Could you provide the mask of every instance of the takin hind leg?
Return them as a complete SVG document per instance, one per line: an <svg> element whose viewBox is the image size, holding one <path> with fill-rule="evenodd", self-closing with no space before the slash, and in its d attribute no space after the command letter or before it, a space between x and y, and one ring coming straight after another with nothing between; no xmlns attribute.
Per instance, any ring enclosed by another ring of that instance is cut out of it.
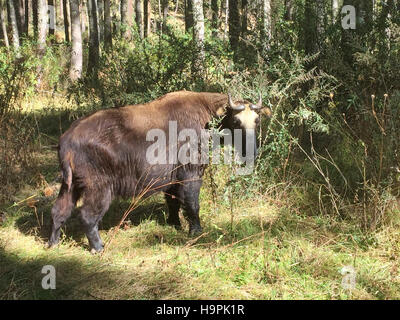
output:
<svg viewBox="0 0 400 320"><path fill-rule="evenodd" d="M100 237L98 230L98 225L102 218L109 208L112 200L111 196L111 192L108 188L105 192L103 189L100 193L99 190L87 190L83 199L83 204L80 210L80 216L92 253L99 252L103 251L103 243Z"/></svg>
<svg viewBox="0 0 400 320"><path fill-rule="evenodd" d="M68 186L63 182L61 186L59 194L57 199L51 211L52 219L52 229L50 237L48 244L49 247L55 246L59 241L60 234L61 228L65 223L70 216L72 211L75 206L78 197L78 193L73 186L68 192Z"/></svg>
<svg viewBox="0 0 400 320"><path fill-rule="evenodd" d="M165 193L165 197L168 208L168 213L167 224L173 226L180 231L181 227L181 223L179 217L179 212L181 205L181 203L178 197L179 197L178 193L174 190L172 189L167 191L169 193Z"/></svg>

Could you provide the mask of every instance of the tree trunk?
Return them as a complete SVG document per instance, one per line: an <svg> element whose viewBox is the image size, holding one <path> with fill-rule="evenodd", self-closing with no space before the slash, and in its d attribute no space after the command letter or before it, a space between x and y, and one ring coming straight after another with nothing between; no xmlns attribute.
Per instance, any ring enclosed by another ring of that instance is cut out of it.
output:
<svg viewBox="0 0 400 320"><path fill-rule="evenodd" d="M359 0L344 0L342 5L353 5L356 9L356 30L357 34L362 35L366 34L372 31L373 21L373 1Z"/></svg>
<svg viewBox="0 0 400 320"><path fill-rule="evenodd" d="M127 26L127 16L128 0L121 0L120 3L120 7L121 25L121 36L123 37L125 34Z"/></svg>
<svg viewBox="0 0 400 320"><path fill-rule="evenodd" d="M46 51L46 41L48 22L48 7L47 0L38 0L38 55L40 58L44 56ZM41 82L43 73L43 68L40 64L37 69L37 80L36 87L38 90L41 86Z"/></svg>
<svg viewBox="0 0 400 320"><path fill-rule="evenodd" d="M175 14L177 14L179 7L179 0L176 0L175 9L174 13L175 11Z"/></svg>
<svg viewBox="0 0 400 320"><path fill-rule="evenodd" d="M47 24L48 20L47 9L47 1L45 0L38 0L38 43L39 55L43 55L45 51L46 47L46 42Z"/></svg>
<svg viewBox="0 0 400 320"><path fill-rule="evenodd" d="M332 23L335 23L339 12L339 0L332 0Z"/></svg>
<svg viewBox="0 0 400 320"><path fill-rule="evenodd" d="M322 47L322 39L324 35L325 29L325 23L324 19L327 13L325 9L324 1L317 1L316 4L316 20L317 26L316 24L317 32L317 39L318 49L320 50Z"/></svg>
<svg viewBox="0 0 400 320"><path fill-rule="evenodd" d="M167 27L166 26L167 20L169 12L169 5L168 0L161 0L162 6L162 12L163 28Z"/></svg>
<svg viewBox="0 0 400 320"><path fill-rule="evenodd" d="M136 22L138 30L139 35L142 40L144 36L143 21L143 1L141 0L136 0L136 6L135 4L136 14Z"/></svg>
<svg viewBox="0 0 400 320"><path fill-rule="evenodd" d="M84 37L86 33L86 29L88 24L87 21L87 8L86 1L84 0L80 3L80 10L79 10L81 14L81 31L82 37Z"/></svg>
<svg viewBox="0 0 400 320"><path fill-rule="evenodd" d="M1 29L3 37L4 44L7 48L9 47L9 43L7 30L6 25L6 13L5 15L6 10L6 6L4 0L0 0L0 15Z"/></svg>
<svg viewBox="0 0 400 320"><path fill-rule="evenodd" d="M219 24L219 18L218 14L219 10L218 4L218 0L211 0L212 19L211 25L213 30L213 35L217 35L218 34Z"/></svg>
<svg viewBox="0 0 400 320"><path fill-rule="evenodd" d="M112 25L110 7L110 0L104 0L104 36L105 48L107 51L111 50L112 46Z"/></svg>
<svg viewBox="0 0 400 320"><path fill-rule="evenodd" d="M103 0L97 0L97 5L98 13L97 18L98 16L98 26L99 42L103 42L104 40L104 4Z"/></svg>
<svg viewBox="0 0 400 320"><path fill-rule="evenodd" d="M314 54L322 49L322 39L324 32L324 24L325 10L323 2L316 2L312 0L306 0L305 5L305 17L303 29L304 28L305 54Z"/></svg>
<svg viewBox="0 0 400 320"><path fill-rule="evenodd" d="M293 4L294 0L285 0L285 10L284 19L287 21L293 21L294 9Z"/></svg>
<svg viewBox="0 0 400 320"><path fill-rule="evenodd" d="M32 0L32 19L34 34L34 39L37 39L38 35L38 0Z"/></svg>
<svg viewBox="0 0 400 320"><path fill-rule="evenodd" d="M121 9L120 7L121 13L121 34L124 38L129 40L131 37L131 28L133 20L133 5L132 0L121 0Z"/></svg>
<svg viewBox="0 0 400 320"><path fill-rule="evenodd" d="M23 0L18 0L18 3L19 17L21 29L19 29L19 30L21 37L24 37L28 35L25 32L26 26L25 7L25 1Z"/></svg>
<svg viewBox="0 0 400 320"><path fill-rule="evenodd" d="M71 35L72 46L71 51L71 64L69 73L71 81L75 81L80 78L81 78L82 74L82 36L80 18L79 4L79 0L69 0L70 6Z"/></svg>
<svg viewBox="0 0 400 320"><path fill-rule="evenodd" d="M17 22L19 33L20 38L20 42L22 42L23 38L27 35L25 31L26 30L25 13L25 1L23 0L14 0L14 7L16 11Z"/></svg>
<svg viewBox="0 0 400 320"><path fill-rule="evenodd" d="M191 0L192 4L193 12L193 38L196 50L195 51L194 59L193 64L193 74L196 79L202 79L204 74L204 61L205 57L204 44L204 31L205 33L204 25L203 0Z"/></svg>
<svg viewBox="0 0 400 320"><path fill-rule="evenodd" d="M8 49L10 46L10 44L8 40L8 37L6 23L6 5L4 1L5 0L0 0L0 13L1 29L3 34L3 38L4 44Z"/></svg>
<svg viewBox="0 0 400 320"><path fill-rule="evenodd" d="M229 39L230 45L235 54L237 54L240 32L240 24L239 11L238 4L237 0L229 0L229 19L228 17L229 25Z"/></svg>
<svg viewBox="0 0 400 320"><path fill-rule="evenodd" d="M62 0L63 13L64 25L65 40L66 42L70 42L69 27L69 21L67 5L67 0Z"/></svg>
<svg viewBox="0 0 400 320"><path fill-rule="evenodd" d="M18 52L20 45L18 28L16 15L15 11L14 2L13 0L8 0L8 10L10 21L12 33L12 40L15 51Z"/></svg>
<svg viewBox="0 0 400 320"><path fill-rule="evenodd" d="M151 31L151 5L150 0L144 0L144 37L148 37L150 35Z"/></svg>
<svg viewBox="0 0 400 320"><path fill-rule="evenodd" d="M25 0L24 9L25 10L24 15L25 19L24 22L25 22L24 27L24 32L26 36L28 36L29 26L29 0Z"/></svg>
<svg viewBox="0 0 400 320"><path fill-rule="evenodd" d="M261 35L266 44L266 47L269 47L269 43L272 36L272 29L271 8L271 0L262 0L262 15L261 20L262 24L261 29Z"/></svg>
<svg viewBox="0 0 400 320"><path fill-rule="evenodd" d="M97 0L88 0L87 3L88 7L89 21L89 46L88 61L88 65L87 72L89 76L94 76L95 80L97 77L97 70L99 59L99 39L98 34L97 11Z"/></svg>
<svg viewBox="0 0 400 320"><path fill-rule="evenodd" d="M224 41L226 40L228 31L229 15L229 0L221 0L225 2L224 10L225 12L225 17L224 34Z"/></svg>
<svg viewBox="0 0 400 320"><path fill-rule="evenodd" d="M49 15L49 34L50 36L54 36L55 35L56 21L56 12L54 4L54 0L48 0L48 6L47 10Z"/></svg>
<svg viewBox="0 0 400 320"><path fill-rule="evenodd" d="M189 30L189 29L193 28L194 21L193 20L193 15L192 0L185 0L185 31L188 32Z"/></svg>
<svg viewBox="0 0 400 320"><path fill-rule="evenodd" d="M15 13L17 24L18 31L20 40L19 38L20 44L22 41L21 36L22 38L23 23L21 15L21 5L20 0L13 0L13 2Z"/></svg>
<svg viewBox="0 0 400 320"><path fill-rule="evenodd" d="M242 0L242 7L241 5L242 15L241 32L242 38L245 38L248 30L247 29L248 25L247 21L248 17L248 0Z"/></svg>

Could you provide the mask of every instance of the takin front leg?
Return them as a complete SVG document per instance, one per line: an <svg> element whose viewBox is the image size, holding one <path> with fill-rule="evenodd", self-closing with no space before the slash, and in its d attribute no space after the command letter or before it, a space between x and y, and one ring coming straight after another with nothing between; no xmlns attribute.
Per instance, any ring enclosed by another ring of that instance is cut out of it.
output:
<svg viewBox="0 0 400 320"><path fill-rule="evenodd" d="M183 203L186 215L186 219L188 220L189 224L189 235L191 236L203 233L202 232L202 228L200 224L199 213L199 198L200 190L202 182L201 180L196 180L188 183L183 186Z"/></svg>
<svg viewBox="0 0 400 320"><path fill-rule="evenodd" d="M48 245L49 248L54 246L58 244L60 235L61 227L65 224L66 220L70 217L72 211L75 206L76 202L78 196L76 191L73 186L68 192L68 186L63 182L57 199L51 211L52 219L52 229Z"/></svg>
<svg viewBox="0 0 400 320"><path fill-rule="evenodd" d="M98 229L98 224L102 218L109 208L111 201L111 194L110 190L99 192L99 190L85 191L85 196L83 200L83 204L80 210L80 216L92 253L99 252L103 251L103 243L100 237Z"/></svg>

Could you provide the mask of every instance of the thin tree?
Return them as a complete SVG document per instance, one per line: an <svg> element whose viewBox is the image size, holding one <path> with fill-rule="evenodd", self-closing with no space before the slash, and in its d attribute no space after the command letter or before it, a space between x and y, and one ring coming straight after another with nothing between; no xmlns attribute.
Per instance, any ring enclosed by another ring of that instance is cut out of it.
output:
<svg viewBox="0 0 400 320"><path fill-rule="evenodd" d="M48 0L48 6L47 10L49 15L49 34L50 36L54 36L55 35L56 21L56 11L54 3L54 0Z"/></svg>
<svg viewBox="0 0 400 320"><path fill-rule="evenodd" d="M120 8L121 26L121 36L124 36L127 26L127 16L128 0L121 0L120 3Z"/></svg>
<svg viewBox="0 0 400 320"><path fill-rule="evenodd" d="M17 25L18 30L20 39L20 44L22 41L22 36L24 25L23 18L23 14L21 17L21 4L20 0L15 0L13 1L14 5L14 8L16 17Z"/></svg>
<svg viewBox="0 0 400 320"><path fill-rule="evenodd" d="M97 70L99 59L99 39L98 34L97 11L97 0L88 0L87 3L88 7L89 21L89 46L88 63L88 67L87 69L88 75L94 76L95 80L97 77Z"/></svg>
<svg viewBox="0 0 400 320"><path fill-rule="evenodd" d="M136 14L135 19L136 17L136 22L140 38L143 39L144 35L143 20L143 1L141 0L136 0L135 11L136 9Z"/></svg>
<svg viewBox="0 0 400 320"><path fill-rule="evenodd" d="M20 44L18 28L16 15L15 11L14 2L13 0L8 0L8 11L10 22L12 34L12 38L13 46L16 52L20 51L19 50Z"/></svg>
<svg viewBox="0 0 400 320"><path fill-rule="evenodd" d="M46 0L38 0L38 56L42 58L45 54L46 50L46 38L47 32L48 14L48 5ZM39 65L37 69L37 81L36 88L39 89L41 85L41 82L43 73L43 69L42 65Z"/></svg>
<svg viewBox="0 0 400 320"><path fill-rule="evenodd" d="M191 0L192 4L193 12L193 39L195 47L195 53L193 63L193 75L198 79L202 79L204 74L204 62L205 58L204 43L204 37L205 29L204 25L203 0Z"/></svg>
<svg viewBox="0 0 400 320"><path fill-rule="evenodd" d="M0 0L0 18L2 35L3 35L4 44L7 48L9 47L9 43L7 30L6 25L6 6L4 0Z"/></svg>
<svg viewBox="0 0 400 320"><path fill-rule="evenodd" d="M81 22L81 30L82 36L85 36L88 23L88 18L87 9L86 0L82 0L80 3Z"/></svg>
<svg viewBox="0 0 400 320"><path fill-rule="evenodd" d="M25 0L24 7L25 12L24 13L24 32L26 36L28 35L29 27L29 0Z"/></svg>
<svg viewBox="0 0 400 320"><path fill-rule="evenodd" d="M285 5L285 10L284 19L288 21L292 21L293 19L294 12L294 8L293 4L294 0L285 0L284 7Z"/></svg>
<svg viewBox="0 0 400 320"><path fill-rule="evenodd" d="M365 35L372 31L373 21L373 1L361 0L344 0L342 5L353 5L356 9L356 28L355 32L360 35ZM387 1L384 2L387 3ZM351 33L351 28L350 31Z"/></svg>
<svg viewBox="0 0 400 320"><path fill-rule="evenodd" d="M226 40L228 32L229 16L229 0L221 0L224 1L224 8L225 16L224 33L224 41Z"/></svg>
<svg viewBox="0 0 400 320"><path fill-rule="evenodd" d="M175 9L174 13L175 11L175 14L177 14L179 7L179 0L176 0Z"/></svg>
<svg viewBox="0 0 400 320"><path fill-rule="evenodd" d="M229 39L230 45L235 54L237 54L238 45L239 43L240 29L240 23L239 12L238 1L236 0L229 0L229 19L228 17L229 25Z"/></svg>
<svg viewBox="0 0 400 320"><path fill-rule="evenodd" d="M69 20L68 11L67 0L62 0L63 15L64 25L65 40L66 42L70 42L69 25Z"/></svg>
<svg viewBox="0 0 400 320"><path fill-rule="evenodd" d="M39 55L43 55L45 51L46 47L47 21L48 23L47 6L47 1L45 0L38 0L38 45Z"/></svg>
<svg viewBox="0 0 400 320"><path fill-rule="evenodd" d="M335 23L337 17L339 12L339 0L332 0L332 23Z"/></svg>
<svg viewBox="0 0 400 320"><path fill-rule="evenodd" d="M129 39L131 38L131 28L133 20L133 5L132 0L121 0L120 15L121 13L121 34L124 38Z"/></svg>
<svg viewBox="0 0 400 320"><path fill-rule="evenodd" d="M32 0L32 19L34 34L34 39L37 39L38 35L38 0Z"/></svg>
<svg viewBox="0 0 400 320"><path fill-rule="evenodd" d="M105 48L108 52L112 47L112 25L110 7L110 0L104 0L104 38Z"/></svg>
<svg viewBox="0 0 400 320"><path fill-rule="evenodd" d="M150 0L144 0L144 37L148 37L150 35L151 31L151 5Z"/></svg>
<svg viewBox="0 0 400 320"><path fill-rule="evenodd" d="M322 49L322 40L325 28L324 23L325 11L324 2L316 2L312 0L305 0L305 13L304 30L305 38L304 36L305 44L305 50L306 54L314 54L318 52Z"/></svg>
<svg viewBox="0 0 400 320"><path fill-rule="evenodd" d="M27 1L21 0L14 0L14 6L16 13L18 29L19 30L20 42L22 42L23 38L27 36L26 28L27 23L26 19L26 15L25 4L27 4Z"/></svg>
<svg viewBox="0 0 400 320"><path fill-rule="evenodd" d="M263 46L263 50L267 49L269 48L272 35L272 28L271 7L271 0L261 0L261 9L262 7L261 14L262 12L261 19L261 31L260 29L261 38Z"/></svg>
<svg viewBox="0 0 400 320"><path fill-rule="evenodd" d="M104 41L104 4L103 0L97 0L97 5L98 13L97 18L98 16L98 27L99 41L102 42Z"/></svg>
<svg viewBox="0 0 400 320"><path fill-rule="evenodd" d="M71 33L72 48L71 49L71 62L70 69L69 73L71 81L74 82L81 78L82 74L82 37L80 17L79 4L80 0L69 0L70 8Z"/></svg>
<svg viewBox="0 0 400 320"><path fill-rule="evenodd" d="M248 0L242 0L241 3L242 18L241 25L241 34L242 38L245 38L248 30L248 25L247 21L248 17Z"/></svg>
<svg viewBox="0 0 400 320"><path fill-rule="evenodd" d="M164 31L167 25L167 20L169 13L169 1L167 0L161 0L162 10L162 24Z"/></svg>
<svg viewBox="0 0 400 320"><path fill-rule="evenodd" d="M194 21L193 16L192 0L185 0L185 31L187 32L192 28L193 28Z"/></svg>
<svg viewBox="0 0 400 320"><path fill-rule="evenodd" d="M215 35L218 33L219 23L219 18L218 14L219 10L218 4L218 0L211 0L212 19L211 25L213 30L213 35Z"/></svg>

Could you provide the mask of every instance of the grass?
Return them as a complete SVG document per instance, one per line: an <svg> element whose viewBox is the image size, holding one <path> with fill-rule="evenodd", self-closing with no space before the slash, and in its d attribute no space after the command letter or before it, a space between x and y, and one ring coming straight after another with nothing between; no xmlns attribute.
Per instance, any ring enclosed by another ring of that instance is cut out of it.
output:
<svg viewBox="0 0 400 320"><path fill-rule="evenodd" d="M90 255L88 244L76 215L69 220L62 234L62 243L55 249L45 249L50 227L50 211L56 197L58 184L58 167L55 150L51 146L59 134L59 122L65 127L72 119L63 106L64 100L59 104L49 99L50 110L37 111L37 121L41 134L36 160L39 166L33 176L40 176L40 181L28 179L12 201L3 205L0 210L5 218L0 226L0 299L400 299L399 257L400 245L399 211L393 211L391 220L372 234L363 233L354 222L316 213L312 215L302 209L292 197L300 192L294 185L292 191L259 194L249 198L235 197L232 212L229 201L224 196L227 173L224 167L218 169L214 178L217 185L215 203L212 195L207 175L201 194L201 218L205 233L199 238L189 238L187 225L182 216L184 231L178 231L165 224L166 209L161 194L145 200L129 217L127 222L119 230L115 229L130 201L115 201L101 224L101 236L105 242L116 236L103 255ZM342 275L338 272L345 265L352 265L357 273L355 290L349 291L341 287ZM56 270L56 290L44 290L41 286L42 277L41 270L44 265L53 265ZM62 105L57 111L54 105Z"/></svg>

